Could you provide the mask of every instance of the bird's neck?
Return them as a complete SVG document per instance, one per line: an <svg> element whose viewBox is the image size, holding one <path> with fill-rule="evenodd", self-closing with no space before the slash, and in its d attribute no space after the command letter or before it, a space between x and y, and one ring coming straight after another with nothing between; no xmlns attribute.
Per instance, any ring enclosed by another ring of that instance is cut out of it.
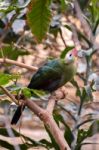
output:
<svg viewBox="0 0 99 150"><path fill-rule="evenodd" d="M76 74L76 68L75 63L71 62L73 63L71 63L67 65L66 64L65 70L64 70L67 75L68 73L68 78L71 78ZM68 80L69 80L70 79L68 79Z"/></svg>

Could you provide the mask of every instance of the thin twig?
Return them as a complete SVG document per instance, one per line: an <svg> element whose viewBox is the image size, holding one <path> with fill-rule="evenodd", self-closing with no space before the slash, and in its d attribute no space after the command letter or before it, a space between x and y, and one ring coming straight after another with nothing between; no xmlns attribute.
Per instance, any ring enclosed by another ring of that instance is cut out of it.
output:
<svg viewBox="0 0 99 150"><path fill-rule="evenodd" d="M6 59L0 58L0 63L6 63L18 66L24 68L28 69L29 70L35 72L33 71L37 71L38 68L33 66L25 65L27 64L21 63L10 59L4 58Z"/></svg>
<svg viewBox="0 0 99 150"><path fill-rule="evenodd" d="M55 96L51 96L49 99L49 100L46 110L47 111L51 114L53 113L54 108L56 100L54 99L56 99Z"/></svg>
<svg viewBox="0 0 99 150"><path fill-rule="evenodd" d="M52 99L52 101L50 98L49 104L46 110L45 110L39 106L34 102L30 100L25 99L25 105L31 110L38 116L39 116L39 117L49 129L56 141L59 145L60 149L61 150L70 150L70 149L66 141L65 140L61 130L59 128L54 120L52 115L49 113L50 109L50 107L53 112L53 108L52 110L51 105L54 109L55 102L56 101ZM0 86L2 90L6 93L6 95L10 97L12 101L16 103L17 104L18 104L17 100L12 96L14 95L11 95L8 91L8 90L1 86Z"/></svg>
<svg viewBox="0 0 99 150"><path fill-rule="evenodd" d="M5 125L7 132L10 138L11 137L13 141L14 143L15 141L14 142L15 138L14 140L15 136L10 124L10 122L7 115L6 114L6 118L4 120ZM15 150L21 150L18 144L16 145L17 144L13 144Z"/></svg>
<svg viewBox="0 0 99 150"><path fill-rule="evenodd" d="M14 103L19 104L18 102L12 94L10 94L10 93L5 87L1 86L0 87L4 92Z"/></svg>
<svg viewBox="0 0 99 150"><path fill-rule="evenodd" d="M77 48L77 50L81 49L80 41L79 41L76 28L75 25L71 24L72 34L72 39L76 48Z"/></svg>
<svg viewBox="0 0 99 150"><path fill-rule="evenodd" d="M62 40L66 49L67 45L64 38L62 33L62 29L60 29L59 32Z"/></svg>
<svg viewBox="0 0 99 150"><path fill-rule="evenodd" d="M94 119L88 119L78 124L72 131L73 131L80 128L80 126L85 125L83 124L96 120Z"/></svg>
<svg viewBox="0 0 99 150"><path fill-rule="evenodd" d="M0 38L0 44L1 44L9 32L9 31L11 28L14 21L17 17L19 15L19 11L17 11L7 23L3 30L3 33L1 37Z"/></svg>
<svg viewBox="0 0 99 150"><path fill-rule="evenodd" d="M57 107L58 106L64 111L68 113L72 119L76 122L76 118L72 115L70 111L63 107L61 104L57 103Z"/></svg>
<svg viewBox="0 0 99 150"><path fill-rule="evenodd" d="M92 43L94 43L94 37L91 29L89 25L84 17L84 15L81 9L80 8L79 4L77 0L74 1L74 6L76 13L77 16L80 21L83 28L87 36L91 42Z"/></svg>

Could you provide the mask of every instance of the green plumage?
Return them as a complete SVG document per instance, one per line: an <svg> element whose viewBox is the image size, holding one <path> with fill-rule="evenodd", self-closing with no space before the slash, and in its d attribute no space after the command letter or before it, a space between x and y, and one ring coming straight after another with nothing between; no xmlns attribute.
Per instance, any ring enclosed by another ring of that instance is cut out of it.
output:
<svg viewBox="0 0 99 150"><path fill-rule="evenodd" d="M72 79L76 72L76 69L74 63L74 57L73 52L69 52L66 56L65 59L56 59L48 61L48 63L47 63L40 68L38 70L33 76L28 86L28 88L33 89L41 90L45 90L49 92L52 92L56 90ZM18 121L25 107L19 106L16 111L12 119L11 124L16 124Z"/></svg>
<svg viewBox="0 0 99 150"><path fill-rule="evenodd" d="M66 64L64 60L60 59L53 59L55 60L50 60L50 61L40 68L39 69L33 76L29 85L28 84L28 88L33 89L38 89L50 91L50 92L55 90L62 86L63 85L67 82L71 80L76 72L75 65L74 67L74 62L73 62Z"/></svg>

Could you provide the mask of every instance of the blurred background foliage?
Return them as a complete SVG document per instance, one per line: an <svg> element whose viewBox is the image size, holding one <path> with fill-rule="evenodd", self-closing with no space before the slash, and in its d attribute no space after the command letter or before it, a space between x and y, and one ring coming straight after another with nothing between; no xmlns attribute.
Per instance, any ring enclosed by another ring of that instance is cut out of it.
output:
<svg viewBox="0 0 99 150"><path fill-rule="evenodd" d="M77 74L74 80L70 83L64 86L64 91L65 95L64 99L58 102L53 113L53 117L58 125L64 133L64 137L68 143L72 150L77 150L84 149L89 146L90 149L98 150L99 148L98 144L99 134L96 139L92 138L99 133L99 62L99 4L98 0L52 0L0 0L0 62L6 58L17 61L22 62L28 65L40 66L49 59L59 57L63 58L70 49L75 46L79 50L77 64ZM10 120L16 107L11 101L5 94L1 89L0 92L0 145L1 149L18 150L29 149L34 147L38 147L42 149L51 149L53 148L57 150L59 149L59 145L58 145L50 132L36 116L27 109L26 109L20 122L16 127L12 128L10 126ZM22 90L26 97L31 97L30 91L26 87L30 79L33 74L25 69L14 65L4 63L0 63L0 87L4 86L14 95L18 95ZM43 101L39 99L46 94L42 91L33 90L35 98L33 100L38 104L45 108L47 104L45 96ZM35 129L37 134L35 137ZM96 147L92 147L92 145L96 145ZM32 134L29 134L29 129ZM15 143L14 138L17 139ZM21 127L21 131L19 131ZM42 134L40 137L40 133Z"/></svg>

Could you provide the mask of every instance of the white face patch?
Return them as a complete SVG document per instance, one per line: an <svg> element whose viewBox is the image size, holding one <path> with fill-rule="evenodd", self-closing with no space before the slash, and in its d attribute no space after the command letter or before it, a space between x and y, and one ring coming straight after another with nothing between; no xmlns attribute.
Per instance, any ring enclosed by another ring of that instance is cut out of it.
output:
<svg viewBox="0 0 99 150"><path fill-rule="evenodd" d="M74 57L71 51L69 52L68 52L65 58L67 64L68 63L73 62L74 61Z"/></svg>

